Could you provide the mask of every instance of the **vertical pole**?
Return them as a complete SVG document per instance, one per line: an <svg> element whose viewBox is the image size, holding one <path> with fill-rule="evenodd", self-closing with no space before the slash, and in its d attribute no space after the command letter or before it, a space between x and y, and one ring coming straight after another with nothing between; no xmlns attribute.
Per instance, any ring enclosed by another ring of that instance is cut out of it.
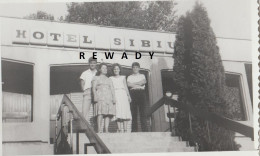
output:
<svg viewBox="0 0 260 156"><path fill-rule="evenodd" d="M60 114L60 119L61 119L61 130L63 130L63 106L61 107L61 114ZM62 104L63 105L63 104Z"/></svg>
<svg viewBox="0 0 260 156"><path fill-rule="evenodd" d="M209 124L207 120L206 122L208 135L209 141L210 143L211 141L210 132L209 128Z"/></svg>
<svg viewBox="0 0 260 156"><path fill-rule="evenodd" d="M195 143L193 132L192 127L192 122L190 113L188 114L189 120L189 124L190 130L192 141L192 143Z"/></svg>
<svg viewBox="0 0 260 156"><path fill-rule="evenodd" d="M73 130L72 132L73 128L72 125L73 127L72 121L73 123L73 117L71 112L70 126L70 130L71 140L70 138L71 150L73 154Z"/></svg>
<svg viewBox="0 0 260 156"><path fill-rule="evenodd" d="M149 131L152 132L152 116L150 116L149 121L150 124L149 125L150 128Z"/></svg>
<svg viewBox="0 0 260 156"><path fill-rule="evenodd" d="M174 134L175 136L176 134L176 111L175 107L173 107L174 113L174 118L173 127L174 129L173 128Z"/></svg>
<svg viewBox="0 0 260 156"><path fill-rule="evenodd" d="M84 154L87 154L87 144L84 144Z"/></svg>
<svg viewBox="0 0 260 156"><path fill-rule="evenodd" d="M236 150L234 148L234 144L233 143L231 131L229 131L230 142L231 144L232 150Z"/></svg>
<svg viewBox="0 0 260 156"><path fill-rule="evenodd" d="M170 115L170 105L168 103L168 111L169 117L168 115L169 120L170 132L172 132L172 125Z"/></svg>
<svg viewBox="0 0 260 156"><path fill-rule="evenodd" d="M77 132L76 135L76 154L79 154L79 132Z"/></svg>
<svg viewBox="0 0 260 156"><path fill-rule="evenodd" d="M58 153L57 152L57 116L56 114L55 121L55 135L54 142L55 140L54 145L54 154Z"/></svg>
<svg viewBox="0 0 260 156"><path fill-rule="evenodd" d="M192 125L191 116L189 112L189 123L191 135L193 133L192 129Z"/></svg>
<svg viewBox="0 0 260 156"><path fill-rule="evenodd" d="M63 106L61 109L60 119L61 123L60 131L64 132L63 131ZM60 136L61 137L61 141L63 136L62 134L62 132Z"/></svg>

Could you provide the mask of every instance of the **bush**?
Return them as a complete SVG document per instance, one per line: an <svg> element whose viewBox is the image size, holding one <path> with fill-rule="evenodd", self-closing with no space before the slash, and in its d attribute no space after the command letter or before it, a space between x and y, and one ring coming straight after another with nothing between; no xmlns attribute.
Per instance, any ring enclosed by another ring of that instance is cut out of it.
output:
<svg viewBox="0 0 260 156"><path fill-rule="evenodd" d="M225 87L225 75L215 35L210 25L210 21L205 8L197 2L194 9L185 16L180 17L177 27L176 40L174 49L175 49L173 57L174 59L173 76L179 96L179 101L188 105L224 116L228 116L230 114L229 106L226 100ZM218 126L213 123L207 122L205 120L201 120L191 115L193 135L190 133L189 126L189 115L181 110L176 117L177 132L184 140L193 140L199 144L199 151L216 151L237 150L238 146L234 141L234 133Z"/></svg>

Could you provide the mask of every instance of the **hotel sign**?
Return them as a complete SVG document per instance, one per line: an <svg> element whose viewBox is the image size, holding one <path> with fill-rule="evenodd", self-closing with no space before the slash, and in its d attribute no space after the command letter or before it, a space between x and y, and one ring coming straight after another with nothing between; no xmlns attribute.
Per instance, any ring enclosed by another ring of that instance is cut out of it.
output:
<svg viewBox="0 0 260 156"><path fill-rule="evenodd" d="M148 32L149 33L155 34L153 38L148 37L144 36L139 37L141 36L137 33L141 31L139 31L135 34L123 35L125 34L108 34L100 32L99 34L94 34L94 32L86 31L82 32L64 32L59 30L55 30L35 29L24 29L18 28L20 29L15 29L13 34L12 41L13 44L28 44L45 46L68 47L74 48L93 49L106 49L113 50L136 51L147 51L166 52L173 53L174 41L174 37L170 38L169 35L164 33L164 36L160 36L160 33ZM158 37L157 39L156 34Z"/></svg>

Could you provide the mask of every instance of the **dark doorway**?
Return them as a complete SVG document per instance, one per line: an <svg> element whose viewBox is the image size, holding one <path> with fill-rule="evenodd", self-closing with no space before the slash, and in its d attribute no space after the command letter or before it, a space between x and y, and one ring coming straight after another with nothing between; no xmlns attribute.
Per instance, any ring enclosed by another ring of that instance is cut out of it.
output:
<svg viewBox="0 0 260 156"><path fill-rule="evenodd" d="M55 120L56 119L51 116L55 116L58 110L60 103L58 103L60 98L65 94L70 98L80 112L82 111L82 103L83 97L81 88L80 83L80 77L82 73L83 72L88 69L89 69L89 65L85 64L70 64L68 65L54 65L50 67L50 88L51 102L50 106L51 118L51 128L50 133L51 138L49 139L53 140L54 134ZM121 75L129 76L132 72L132 71L131 67L127 66L121 66ZM95 120L93 116L93 111L92 106L89 114L90 116L90 121L89 121L92 126L95 127ZM111 122L109 127L109 131L112 132L116 132L117 128L117 126L115 122ZM148 74L149 74L147 70L141 69L140 72L141 73L145 75L148 83L149 83ZM149 98L148 85L146 85L146 91L147 95L146 97L147 99L146 106L149 107ZM112 65L108 63L108 76L110 76L112 72ZM138 131L141 131L141 124L139 118L140 118L138 115Z"/></svg>
<svg viewBox="0 0 260 156"><path fill-rule="evenodd" d="M76 92L81 92L80 81L79 77L85 70L89 69L89 65L65 65L63 66L51 66L50 69L50 95L61 94L66 94ZM121 71L121 75L125 75L127 78L132 72L132 71L131 67L126 67L122 66ZM108 77L111 76L112 70L112 66L110 63L108 66ZM144 70L140 70L140 74L141 73L145 75L147 80L148 80L148 71ZM147 92L148 94L148 90L147 88Z"/></svg>
<svg viewBox="0 0 260 156"><path fill-rule="evenodd" d="M167 91L168 91L172 93L173 94L177 94L176 86L173 80L173 74L172 76L173 71L171 70L161 70L162 86L163 90L163 94L164 96Z"/></svg>

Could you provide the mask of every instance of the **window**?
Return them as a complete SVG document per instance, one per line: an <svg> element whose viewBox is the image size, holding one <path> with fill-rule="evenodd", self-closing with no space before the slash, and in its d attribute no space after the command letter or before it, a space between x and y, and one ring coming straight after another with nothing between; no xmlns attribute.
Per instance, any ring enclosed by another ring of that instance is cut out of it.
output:
<svg viewBox="0 0 260 156"><path fill-rule="evenodd" d="M242 121L246 120L245 107L243 95L243 91L241 83L241 76L238 74L230 73L226 73L226 94L227 98L225 98L229 101L227 101L230 112L229 114L231 118L235 120Z"/></svg>
<svg viewBox="0 0 260 156"><path fill-rule="evenodd" d="M230 115L229 117L235 120L242 121L246 120L247 118L245 111L244 95L243 92L241 81L241 75L233 73L226 73L226 88L225 86L226 94L226 98L228 101L228 107L230 111L229 114ZM166 70L162 70L161 73L162 77L163 95L165 95L167 91L169 91L173 94L176 94L176 86L177 86L174 82L172 78L172 71ZM166 105L165 107L165 111L167 114L168 110L168 108ZM173 110L170 111L173 112Z"/></svg>
<svg viewBox="0 0 260 156"><path fill-rule="evenodd" d="M3 119L2 117L3 122L32 122L33 120L33 113L32 109L33 105L32 103L33 95L33 65L28 63L14 61L6 60L2 60L1 65L2 63L2 97L3 101L2 114Z"/></svg>

